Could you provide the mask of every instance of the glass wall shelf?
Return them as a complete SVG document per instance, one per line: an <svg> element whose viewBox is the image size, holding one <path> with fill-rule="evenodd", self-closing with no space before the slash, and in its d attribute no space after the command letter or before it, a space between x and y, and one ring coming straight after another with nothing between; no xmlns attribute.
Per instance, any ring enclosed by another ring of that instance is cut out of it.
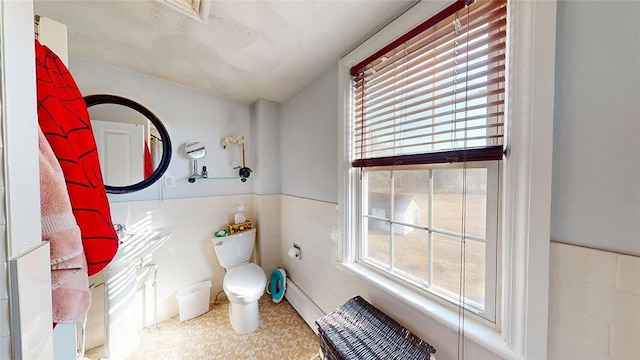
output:
<svg viewBox="0 0 640 360"><path fill-rule="evenodd" d="M199 175L195 176L191 176L187 179L189 183L193 183L197 180L223 180L240 179L240 177L238 176L220 176L222 177L215 176L203 177Z"/></svg>

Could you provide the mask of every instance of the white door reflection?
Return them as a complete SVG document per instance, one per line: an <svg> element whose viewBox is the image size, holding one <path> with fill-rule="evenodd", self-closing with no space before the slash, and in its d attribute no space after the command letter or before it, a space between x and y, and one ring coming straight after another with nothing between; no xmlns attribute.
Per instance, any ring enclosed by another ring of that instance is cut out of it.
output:
<svg viewBox="0 0 640 360"><path fill-rule="evenodd" d="M143 125L105 121L92 120L92 125L97 147L103 179L104 183L113 186L125 186L137 183L144 180L145 158L145 151L149 151L145 148L145 130Z"/></svg>

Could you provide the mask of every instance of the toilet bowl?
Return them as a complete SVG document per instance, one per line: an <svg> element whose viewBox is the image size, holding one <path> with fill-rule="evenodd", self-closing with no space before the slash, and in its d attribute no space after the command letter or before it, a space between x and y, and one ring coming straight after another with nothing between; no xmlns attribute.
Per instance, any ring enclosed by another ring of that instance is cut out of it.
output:
<svg viewBox="0 0 640 360"><path fill-rule="evenodd" d="M263 270L257 264L249 262L255 243L256 229L243 232L225 237L214 237L212 241L216 255L221 266L227 270L223 280L223 289L230 302L229 313L230 322L235 332L241 334L247 334L255 331L259 324L258 300L264 294L266 283L266 276Z"/></svg>
<svg viewBox="0 0 640 360"><path fill-rule="evenodd" d="M223 281L223 289L231 304L229 310L230 321L233 328L237 333L244 334L253 332L258 327L259 321L258 302L259 298L263 295L266 283L266 277L264 271L257 265L253 263L249 263L241 266L234 267L228 270Z"/></svg>

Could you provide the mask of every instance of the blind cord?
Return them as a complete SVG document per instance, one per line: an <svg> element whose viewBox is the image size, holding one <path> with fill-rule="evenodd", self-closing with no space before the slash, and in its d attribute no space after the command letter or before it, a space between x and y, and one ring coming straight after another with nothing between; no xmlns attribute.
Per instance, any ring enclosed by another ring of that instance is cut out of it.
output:
<svg viewBox="0 0 640 360"><path fill-rule="evenodd" d="M457 89L458 83L458 57L459 53L457 48L459 43L458 41L459 31L461 24L458 12L456 12L454 20L452 24L454 32L453 47L454 56L453 59L453 111L452 126L453 130L450 135L450 139L452 148L456 148L457 112L457 107L458 93ZM459 294L458 321L457 338L457 358L458 360L462 359L463 354L461 351L462 340L464 336L462 318L464 315L462 308L462 296L463 280L462 268L464 252L464 245L463 247L464 236L462 236L460 250ZM462 226L464 226L464 210L462 216ZM464 197L464 177L463 179L463 199ZM462 207L464 207L464 198L463 201Z"/></svg>
<svg viewBox="0 0 640 360"><path fill-rule="evenodd" d="M469 33L470 13L469 4L466 7L467 11L466 24L465 58L464 107L463 109L465 122L464 127L464 143L462 155L463 159L462 177L461 232L460 257L459 288L458 327L458 338L457 359L465 359L465 314L466 266L466 243L465 239L466 229L467 199L467 159L468 119L468 94L469 62ZM457 70L457 58L458 52L457 50L459 30L462 26L458 12L456 12L454 24L455 32L455 44L454 48L456 53L455 65ZM457 112L454 107L454 121L457 116ZM457 78L454 84L454 87L457 83ZM457 101L453 101L457 106Z"/></svg>

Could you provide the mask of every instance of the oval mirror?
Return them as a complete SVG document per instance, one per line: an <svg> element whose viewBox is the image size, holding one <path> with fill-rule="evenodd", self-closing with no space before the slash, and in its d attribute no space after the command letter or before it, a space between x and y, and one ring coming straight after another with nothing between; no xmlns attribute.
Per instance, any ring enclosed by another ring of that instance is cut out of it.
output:
<svg viewBox="0 0 640 360"><path fill-rule="evenodd" d="M184 151L187 157L188 157L193 160L203 158L206 154L206 149L203 143L199 142L189 142L184 145Z"/></svg>
<svg viewBox="0 0 640 360"><path fill-rule="evenodd" d="M100 160L103 179L107 193L120 194L138 191L150 186L160 179L168 167L171 157L171 143L169 135L163 123L148 109L135 101L115 95L97 94L84 97L89 113Z"/></svg>

